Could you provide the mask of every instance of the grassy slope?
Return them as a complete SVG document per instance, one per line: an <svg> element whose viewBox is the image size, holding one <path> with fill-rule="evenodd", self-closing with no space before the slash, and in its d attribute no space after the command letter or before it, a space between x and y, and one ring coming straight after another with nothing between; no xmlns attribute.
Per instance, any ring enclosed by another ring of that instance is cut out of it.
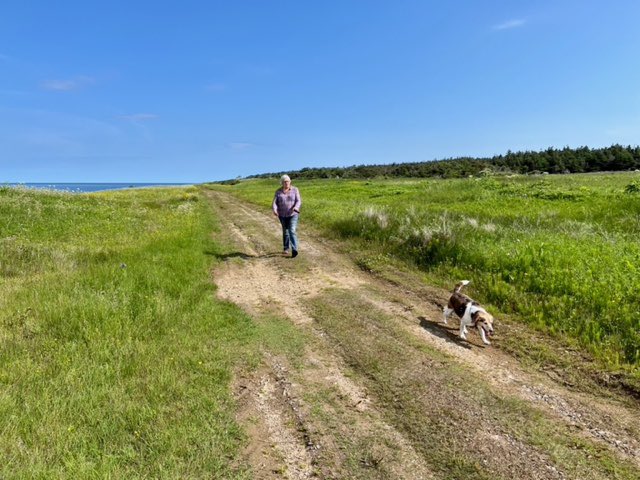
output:
<svg viewBox="0 0 640 480"><path fill-rule="evenodd" d="M196 189L151 189L82 195L1 188L0 197L0 243L0 355L0 478L245 478L248 469L234 462L243 436L234 421L229 384L233 367L243 358L242 351L260 335L248 318L233 306L214 300L209 270L220 247L209 239L214 220Z"/></svg>
<svg viewBox="0 0 640 480"><path fill-rule="evenodd" d="M377 180L373 181L323 180L293 182L301 188L304 203L303 217L328 233L352 239L358 250L365 251L360 260L363 267L375 269L392 259L401 258L423 269L428 279L446 286L464 277L472 279L475 295L506 313L513 313L525 322L579 343L597 356L612 369L622 369L637 380L640 363L640 301L633 293L640 288L637 266L640 262L640 247L636 239L640 231L640 196L625 193L625 186L637 179L637 174L588 175L442 180ZM273 180L258 180L223 188L257 204L268 205L277 186Z"/></svg>

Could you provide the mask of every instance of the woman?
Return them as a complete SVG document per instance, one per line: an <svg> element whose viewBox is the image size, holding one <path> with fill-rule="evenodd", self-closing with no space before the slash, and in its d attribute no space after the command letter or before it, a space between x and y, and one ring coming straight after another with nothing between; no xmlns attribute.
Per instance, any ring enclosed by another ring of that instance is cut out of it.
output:
<svg viewBox="0 0 640 480"><path fill-rule="evenodd" d="M301 203L301 199L300 194L297 188L292 186L290 177L287 175L283 175L280 179L281 188L276 191L272 204L273 213L279 220L282 226L283 238L284 255L288 255L290 247L291 249L291 257L294 258L298 255L298 244L296 232Z"/></svg>

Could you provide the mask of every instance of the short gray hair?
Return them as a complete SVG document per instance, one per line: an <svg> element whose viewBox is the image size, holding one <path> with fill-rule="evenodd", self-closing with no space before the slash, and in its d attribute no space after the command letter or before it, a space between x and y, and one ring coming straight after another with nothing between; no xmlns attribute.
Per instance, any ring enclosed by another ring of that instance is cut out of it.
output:
<svg viewBox="0 0 640 480"><path fill-rule="evenodd" d="M280 184L283 185L285 181L291 181L290 177L287 175L285 174L281 176L280 180Z"/></svg>

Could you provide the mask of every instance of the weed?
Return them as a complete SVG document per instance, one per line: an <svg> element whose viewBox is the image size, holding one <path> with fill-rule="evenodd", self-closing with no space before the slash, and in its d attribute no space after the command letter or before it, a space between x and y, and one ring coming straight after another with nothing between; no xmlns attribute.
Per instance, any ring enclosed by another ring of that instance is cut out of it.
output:
<svg viewBox="0 0 640 480"><path fill-rule="evenodd" d="M625 193L630 194L636 194L640 193L640 180L636 179L626 185L624 189Z"/></svg>

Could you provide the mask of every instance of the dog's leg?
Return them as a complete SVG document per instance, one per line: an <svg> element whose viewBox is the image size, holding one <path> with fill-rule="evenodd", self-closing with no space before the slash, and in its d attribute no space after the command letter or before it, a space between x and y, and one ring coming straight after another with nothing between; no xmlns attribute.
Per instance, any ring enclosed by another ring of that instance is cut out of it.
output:
<svg viewBox="0 0 640 480"><path fill-rule="evenodd" d="M461 339L466 340L466 336L467 330L466 326L472 323L471 316L471 306L472 305L468 304L463 315L460 319L460 326L459 335Z"/></svg>
<svg viewBox="0 0 640 480"><path fill-rule="evenodd" d="M466 340L466 328L464 324L462 318L461 320L459 333L459 337L464 340Z"/></svg>
<svg viewBox="0 0 640 480"><path fill-rule="evenodd" d="M448 320L448 318L454 310L448 307L444 307L443 312L443 323L446 324L447 324Z"/></svg>
<svg viewBox="0 0 640 480"><path fill-rule="evenodd" d="M490 345L490 341L486 338L486 336L484 328L481 327L481 325L477 325L477 327L481 335L483 343L486 345Z"/></svg>

